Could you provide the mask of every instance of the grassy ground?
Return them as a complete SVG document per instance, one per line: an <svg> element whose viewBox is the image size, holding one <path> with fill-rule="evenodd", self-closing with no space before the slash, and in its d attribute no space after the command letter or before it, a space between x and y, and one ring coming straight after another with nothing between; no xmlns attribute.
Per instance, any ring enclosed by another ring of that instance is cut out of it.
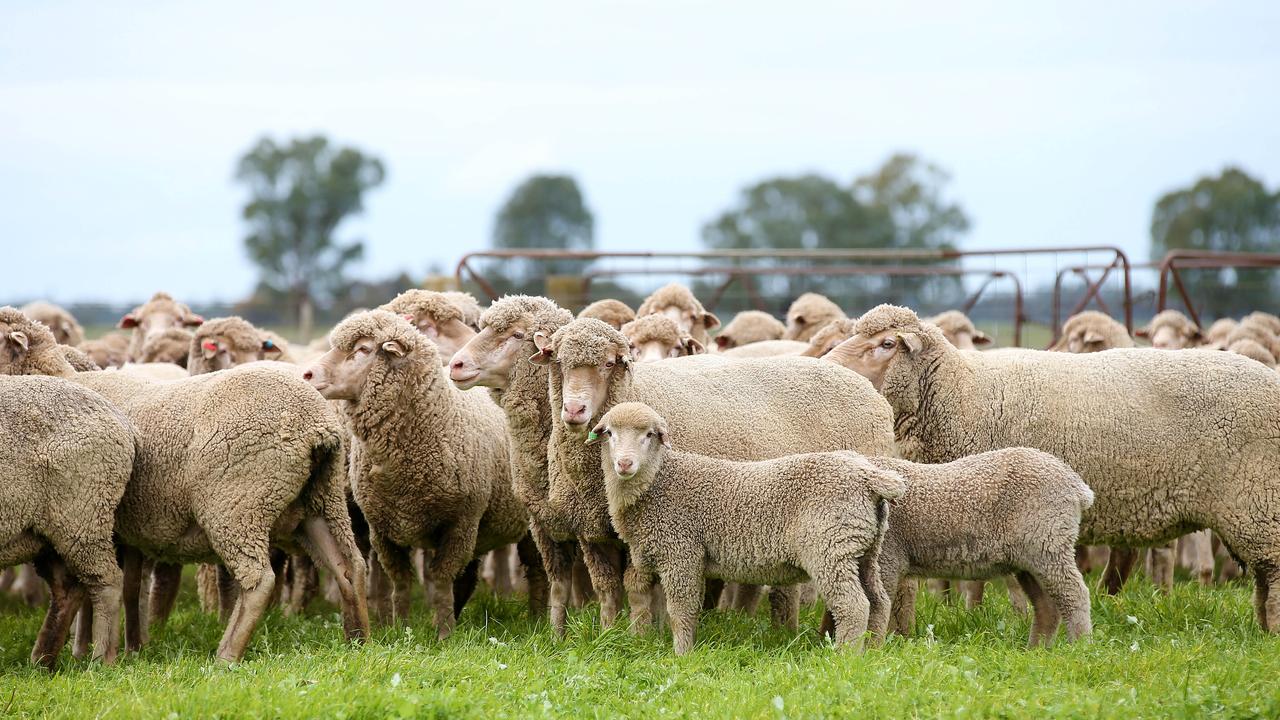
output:
<svg viewBox="0 0 1280 720"><path fill-rule="evenodd" d="M64 657L61 671L50 677L26 661L42 615L4 600L0 617L0 717L101 717L279 716L300 717L760 717L1091 717L1180 716L1280 717L1280 640L1263 635L1253 621L1247 585L1207 589L1183 582L1166 598L1141 577L1116 598L1096 596L1093 603L1095 631L1091 641L1031 652L1023 648L1029 622L1011 609L1001 590L989 591L986 604L973 613L922 595L915 639L892 638L885 647L862 655L836 651L817 638L817 611L805 612L801 636L770 629L767 618L715 612L704 617L695 650L681 659L671 654L668 636L632 637L622 631L600 631L593 609L572 615L567 641L555 642L545 624L530 626L519 603L480 595L467 609L453 638L439 644L420 609L407 627L375 629L373 641L357 648L343 645L334 609L317 601L308 617L286 618L274 611L262 623L244 662L231 668L211 659L221 630L213 617L200 614L188 587L168 627L153 634L151 646L109 668Z"/></svg>

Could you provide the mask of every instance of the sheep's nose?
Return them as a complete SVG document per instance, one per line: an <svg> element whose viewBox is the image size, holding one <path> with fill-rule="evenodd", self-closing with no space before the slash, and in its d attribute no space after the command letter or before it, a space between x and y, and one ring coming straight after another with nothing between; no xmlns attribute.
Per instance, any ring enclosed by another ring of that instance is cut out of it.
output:
<svg viewBox="0 0 1280 720"><path fill-rule="evenodd" d="M463 362L460 360L453 360L450 365L451 370L461 370L463 366Z"/></svg>
<svg viewBox="0 0 1280 720"><path fill-rule="evenodd" d="M563 409L566 414L576 417L585 413L586 407L584 403L578 402L565 402L563 405Z"/></svg>
<svg viewBox="0 0 1280 720"><path fill-rule="evenodd" d="M632 460L623 458L616 460L617 470L622 473L629 473L634 466L634 462Z"/></svg>
<svg viewBox="0 0 1280 720"><path fill-rule="evenodd" d="M314 373L310 370L308 370L303 373L303 379L307 381L313 380Z"/></svg>

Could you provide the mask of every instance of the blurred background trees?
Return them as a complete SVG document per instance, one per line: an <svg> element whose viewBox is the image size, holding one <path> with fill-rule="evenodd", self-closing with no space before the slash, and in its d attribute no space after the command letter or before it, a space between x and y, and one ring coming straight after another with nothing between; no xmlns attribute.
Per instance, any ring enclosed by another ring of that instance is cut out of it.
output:
<svg viewBox="0 0 1280 720"><path fill-rule="evenodd" d="M525 250L536 249L578 251L594 249L595 240L595 219L576 180L569 175L535 174L519 184L498 211L491 239L493 248L504 250ZM508 260L495 263L491 272L503 286L499 291L541 292L544 276L576 276L589 263L579 260L523 261Z"/></svg>

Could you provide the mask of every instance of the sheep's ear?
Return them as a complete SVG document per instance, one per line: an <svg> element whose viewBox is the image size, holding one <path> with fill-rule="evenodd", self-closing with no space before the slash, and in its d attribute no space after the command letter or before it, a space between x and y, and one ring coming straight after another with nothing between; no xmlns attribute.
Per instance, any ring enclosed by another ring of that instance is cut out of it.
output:
<svg viewBox="0 0 1280 720"><path fill-rule="evenodd" d="M668 449L672 449L672 443L671 443L668 429L665 424L659 424L655 429L655 431L661 444Z"/></svg>
<svg viewBox="0 0 1280 720"><path fill-rule="evenodd" d="M705 354L706 350L702 343L691 337L686 337L683 342L685 350L687 355Z"/></svg>
<svg viewBox="0 0 1280 720"><path fill-rule="evenodd" d="M1201 332L1202 331L1198 330L1194 330L1190 338L1190 341L1198 344L1204 342L1205 338Z"/></svg>
<svg viewBox="0 0 1280 720"><path fill-rule="evenodd" d="M546 333L539 331L534 334L533 340L535 347L539 350L551 350L551 339Z"/></svg>
<svg viewBox="0 0 1280 720"><path fill-rule="evenodd" d="M1095 331L1087 331L1082 340L1087 343L1098 343L1103 342L1104 339L1101 334Z"/></svg>
<svg viewBox="0 0 1280 720"><path fill-rule="evenodd" d="M8 333L7 338L8 342L20 348L20 352L27 352L29 349L29 341L25 333L21 331L15 331Z"/></svg>
<svg viewBox="0 0 1280 720"><path fill-rule="evenodd" d="M545 366L552 364L554 361L554 349L551 345L550 338L544 333L540 332L536 332L533 339L538 352L529 358L530 362L536 365Z"/></svg>
<svg viewBox="0 0 1280 720"><path fill-rule="evenodd" d="M730 342L730 338L724 335L719 335L714 338L717 348L722 351L727 349Z"/></svg>
<svg viewBox="0 0 1280 720"><path fill-rule="evenodd" d="M205 341L200 344L201 353L206 360L210 359L216 355L220 348L216 342L210 341Z"/></svg>
<svg viewBox="0 0 1280 720"><path fill-rule="evenodd" d="M980 331L976 331L972 338L972 342L976 345L986 345L992 343L992 338Z"/></svg>
<svg viewBox="0 0 1280 720"><path fill-rule="evenodd" d="M133 313L128 313L122 317L117 326L122 329L131 329L137 327L139 323L136 317Z"/></svg>
<svg viewBox="0 0 1280 720"><path fill-rule="evenodd" d="M202 325L205 321L202 316L194 314L189 314L184 321L184 325L190 327L196 327Z"/></svg>
<svg viewBox="0 0 1280 720"><path fill-rule="evenodd" d="M919 337L916 333L900 333L898 336L900 343L905 346L909 354L918 353L922 348L922 343Z"/></svg>
<svg viewBox="0 0 1280 720"><path fill-rule="evenodd" d="M803 315L797 315L792 321L797 325L804 325L806 321Z"/></svg>
<svg viewBox="0 0 1280 720"><path fill-rule="evenodd" d="M702 315L702 327L703 327L709 330L713 330L720 327L720 318L716 317L715 313L705 312Z"/></svg>
<svg viewBox="0 0 1280 720"><path fill-rule="evenodd" d="M383 351L397 358L401 358L407 355L407 350L399 341L393 340L389 340L382 343L381 347Z"/></svg>
<svg viewBox="0 0 1280 720"><path fill-rule="evenodd" d="M609 430L602 424L597 425L589 432L584 444L589 446L598 444L604 440L609 434Z"/></svg>
<svg viewBox="0 0 1280 720"><path fill-rule="evenodd" d="M1145 339L1150 337L1150 326L1138 328L1134 332L1134 336L1139 338L1143 338Z"/></svg>

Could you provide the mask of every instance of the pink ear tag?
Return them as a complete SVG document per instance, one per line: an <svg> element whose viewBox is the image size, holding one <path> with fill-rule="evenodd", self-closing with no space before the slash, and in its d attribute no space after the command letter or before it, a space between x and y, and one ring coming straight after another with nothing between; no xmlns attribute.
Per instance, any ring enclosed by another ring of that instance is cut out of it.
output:
<svg viewBox="0 0 1280 720"><path fill-rule="evenodd" d="M202 344L202 348L209 351L214 352L218 351L218 345L211 341L207 341Z"/></svg>

